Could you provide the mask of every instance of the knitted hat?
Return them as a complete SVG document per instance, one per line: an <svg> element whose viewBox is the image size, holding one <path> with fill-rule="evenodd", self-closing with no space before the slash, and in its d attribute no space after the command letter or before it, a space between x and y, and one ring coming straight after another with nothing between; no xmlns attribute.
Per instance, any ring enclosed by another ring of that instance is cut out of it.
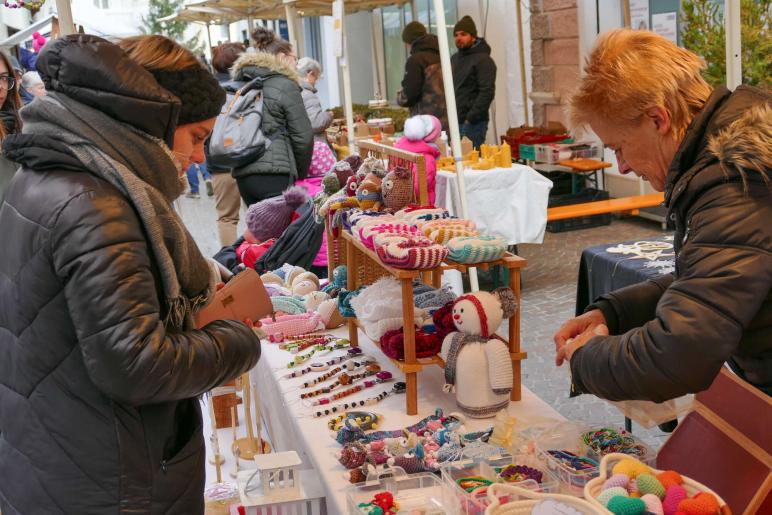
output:
<svg viewBox="0 0 772 515"><path fill-rule="evenodd" d="M180 99L182 103L177 125L183 125L211 119L219 115L226 98L225 92L211 73L202 66L195 65L181 70L168 71L160 70L149 70L154 76L157 82L164 88Z"/></svg>
<svg viewBox="0 0 772 515"><path fill-rule="evenodd" d="M426 35L427 33L426 27L418 21L412 21L406 25L402 33L402 38L403 42L407 44L411 44L418 39Z"/></svg>
<svg viewBox="0 0 772 515"><path fill-rule="evenodd" d="M436 140L442 130L440 121L435 116L429 115L418 115L406 119L404 126L404 134L407 139L411 141L421 141L432 142Z"/></svg>
<svg viewBox="0 0 772 515"><path fill-rule="evenodd" d="M459 20L454 27L454 33L461 31L466 32L472 36L477 38L477 29L475 24L473 20L470 16L466 15Z"/></svg>
<svg viewBox="0 0 772 515"><path fill-rule="evenodd" d="M304 189L299 187L291 187L280 196L270 198L250 206L246 213L245 221L248 229L254 236L256 240L261 242L273 238L278 238L291 223L292 213L299 207L309 200Z"/></svg>

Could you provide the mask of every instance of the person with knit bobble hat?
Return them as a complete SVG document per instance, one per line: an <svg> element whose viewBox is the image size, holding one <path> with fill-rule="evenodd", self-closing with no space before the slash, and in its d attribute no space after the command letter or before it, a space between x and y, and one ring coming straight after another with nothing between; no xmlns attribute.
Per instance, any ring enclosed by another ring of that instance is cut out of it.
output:
<svg viewBox="0 0 772 515"><path fill-rule="evenodd" d="M395 143L395 148L424 155L429 203L433 205L436 197L435 191L436 185L436 159L440 157L440 152L436 142L442 130L439 119L431 115L420 115L406 119L404 127L404 135ZM418 178L414 164L412 168L416 200L419 198Z"/></svg>
<svg viewBox="0 0 772 515"><path fill-rule="evenodd" d="M405 72L402 82L402 88L397 95L397 102L400 106L408 107L411 117L422 114L433 115L440 120L443 130L448 130L447 115L438 40L435 35L427 33L426 26L414 20L406 25L401 38L411 53L405 65Z"/></svg>
<svg viewBox="0 0 772 515"><path fill-rule="evenodd" d="M458 52L452 56L451 61L460 130L462 136L468 136L476 149L485 142L489 119L489 108L495 97L496 66L491 56L491 48L485 40L477 35L477 29L474 22L470 16L463 16L454 27L454 38Z"/></svg>

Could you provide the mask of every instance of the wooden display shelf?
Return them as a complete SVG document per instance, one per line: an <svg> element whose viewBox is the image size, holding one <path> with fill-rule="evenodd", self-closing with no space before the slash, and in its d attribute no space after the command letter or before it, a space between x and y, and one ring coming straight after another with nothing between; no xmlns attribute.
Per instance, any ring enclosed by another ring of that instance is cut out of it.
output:
<svg viewBox="0 0 772 515"><path fill-rule="evenodd" d="M406 398L406 411L409 416L418 414L417 397L417 374L426 366L436 365L444 368L444 361L438 356L420 359L416 357L415 342L415 328L413 294L413 281L418 280L436 287L440 286L443 271L452 269L465 273L473 266L447 261L438 267L426 270L400 269L389 266L383 263L374 251L367 248L361 242L346 231L341 231L341 239L345 243L348 289L352 290L371 284L380 277L392 276L401 283L403 312L405 361L392 360L404 375L407 387ZM527 265L527 260L508 252L503 258L495 261L474 265L473 267L485 269L498 265L509 268L509 286L514 293L517 305L514 313L509 320L509 336L506 340L497 336L508 344L513 370L513 386L510 399L518 402L521 398L521 361L527 358L527 353L520 351L520 270ZM356 318L347 318L351 346L358 346L358 329L360 324ZM375 342L379 349L381 343Z"/></svg>

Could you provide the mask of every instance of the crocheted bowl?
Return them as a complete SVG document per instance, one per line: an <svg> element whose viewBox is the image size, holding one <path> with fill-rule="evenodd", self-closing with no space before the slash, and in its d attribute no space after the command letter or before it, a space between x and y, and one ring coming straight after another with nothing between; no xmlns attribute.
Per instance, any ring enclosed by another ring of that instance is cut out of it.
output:
<svg viewBox="0 0 772 515"><path fill-rule="evenodd" d="M584 492L584 498L594 506L606 513L609 511L596 498L601 494L604 483L611 477L613 467L620 461L634 459L627 455L620 453L612 453L604 456L600 463L599 469L600 473L599 476L591 480L585 485ZM704 492L713 494L718 501L722 514L729 515L731 512L725 502L720 496L704 485L687 477L682 475L683 482L681 485L686 491L690 498L698 493ZM662 473L663 471L649 467L654 475Z"/></svg>

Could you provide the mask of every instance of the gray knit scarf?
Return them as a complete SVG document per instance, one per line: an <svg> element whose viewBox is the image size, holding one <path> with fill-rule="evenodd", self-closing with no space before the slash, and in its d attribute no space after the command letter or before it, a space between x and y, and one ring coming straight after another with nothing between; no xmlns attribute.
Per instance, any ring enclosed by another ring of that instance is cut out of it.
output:
<svg viewBox="0 0 772 515"><path fill-rule="evenodd" d="M160 272L166 306L164 324L167 329L180 330L193 328L193 313L207 302L214 289L214 280L209 265L171 204L183 191L176 160L167 145L162 141L114 119L99 111L59 93L49 92L48 96L38 99L20 112L24 123L23 133L49 136L63 142L88 172L105 180L119 190L133 206L144 228L152 254Z"/></svg>

